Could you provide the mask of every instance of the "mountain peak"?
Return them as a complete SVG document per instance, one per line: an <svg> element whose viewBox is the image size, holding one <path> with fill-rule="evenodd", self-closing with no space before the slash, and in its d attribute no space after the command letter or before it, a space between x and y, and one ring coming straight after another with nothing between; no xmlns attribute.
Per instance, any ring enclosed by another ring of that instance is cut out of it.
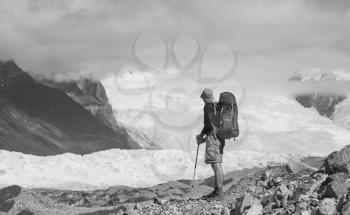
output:
<svg viewBox="0 0 350 215"><path fill-rule="evenodd" d="M82 98L83 102L79 103L73 99L69 92L45 85L38 80L34 79L17 65L14 61L0 62L0 121L5 122L2 126L2 132L12 135L0 135L0 149L15 151L39 155L49 155L67 152L83 154L114 148L129 149L128 142L131 138L124 129L111 126L93 113L111 113L107 116L112 116L112 110L106 100L98 100L98 96L94 96L94 92L100 90L94 90L94 87L89 87L92 91L88 96L77 85L64 83L63 88L68 86L68 89L78 93L77 97ZM103 106L102 110L98 112L99 105ZM86 82L83 86L89 86ZM106 117L107 120L112 117Z"/></svg>
<svg viewBox="0 0 350 215"><path fill-rule="evenodd" d="M310 81L314 82L321 81L350 81L350 72L347 71L343 69L338 69L330 71L324 71L320 69L316 68L312 69L304 70L300 70L298 71L288 80L292 81Z"/></svg>
<svg viewBox="0 0 350 215"><path fill-rule="evenodd" d="M16 64L14 60L9 60L7 61L1 61L0 64L0 87L10 88L18 86L32 85L35 81L25 72Z"/></svg>
<svg viewBox="0 0 350 215"><path fill-rule="evenodd" d="M9 72L11 72L15 74L22 73L23 73L23 70L18 66L14 60L10 60L6 61L3 61L1 66L7 68Z"/></svg>

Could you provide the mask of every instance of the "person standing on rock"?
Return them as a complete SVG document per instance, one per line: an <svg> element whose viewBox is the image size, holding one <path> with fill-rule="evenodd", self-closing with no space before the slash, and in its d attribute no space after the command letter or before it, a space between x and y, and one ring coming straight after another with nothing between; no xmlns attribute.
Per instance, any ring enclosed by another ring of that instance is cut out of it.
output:
<svg viewBox="0 0 350 215"><path fill-rule="evenodd" d="M214 198L222 198L224 194L223 189L223 173L221 164L223 156L223 150L225 142L224 140L218 138L216 134L217 121L216 116L216 104L214 101L213 92L210 88L205 88L202 93L200 97L204 102L204 126L200 134L196 136L199 144L206 142L205 157L205 164L211 164L215 177L215 187L214 191L210 194L202 197L207 199Z"/></svg>

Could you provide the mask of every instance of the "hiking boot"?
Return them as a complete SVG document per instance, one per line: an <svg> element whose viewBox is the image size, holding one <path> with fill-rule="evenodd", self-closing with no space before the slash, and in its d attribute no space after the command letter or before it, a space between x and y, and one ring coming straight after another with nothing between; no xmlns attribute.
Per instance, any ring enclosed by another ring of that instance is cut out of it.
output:
<svg viewBox="0 0 350 215"><path fill-rule="evenodd" d="M202 197L204 199L210 199L218 197L223 197L224 195L223 191L221 190L223 189L216 189L211 193Z"/></svg>
<svg viewBox="0 0 350 215"><path fill-rule="evenodd" d="M213 192L207 195L202 196L202 199L206 199L214 197L216 194L217 196L216 191L215 189Z"/></svg>
<svg viewBox="0 0 350 215"><path fill-rule="evenodd" d="M224 194L223 193L221 194L217 194L216 196L209 198L205 199L208 201L223 201L224 199Z"/></svg>
<svg viewBox="0 0 350 215"><path fill-rule="evenodd" d="M224 198L224 193L220 193L214 192L210 194L205 196L203 199L209 201L222 201Z"/></svg>

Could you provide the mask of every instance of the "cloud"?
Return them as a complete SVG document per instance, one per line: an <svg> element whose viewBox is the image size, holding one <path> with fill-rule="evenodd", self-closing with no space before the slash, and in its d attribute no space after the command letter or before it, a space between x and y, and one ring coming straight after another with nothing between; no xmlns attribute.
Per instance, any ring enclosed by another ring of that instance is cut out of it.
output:
<svg viewBox="0 0 350 215"><path fill-rule="evenodd" d="M45 75L58 74L68 77L74 77L86 74L98 76L115 71L121 64L131 61L131 49L136 38L144 33L152 32L162 35L169 43L181 34L191 35L198 39L204 48L215 42L227 44L237 52L239 63L236 77L248 85L262 88L286 79L296 70L304 67L329 69L342 68L350 71L350 43L348 23L350 23L350 5L347 0L263 0L227 0L211 1L205 0L181 1L95 0L29 0L24 2L19 0L0 0L0 59L14 59L25 69L37 74Z"/></svg>

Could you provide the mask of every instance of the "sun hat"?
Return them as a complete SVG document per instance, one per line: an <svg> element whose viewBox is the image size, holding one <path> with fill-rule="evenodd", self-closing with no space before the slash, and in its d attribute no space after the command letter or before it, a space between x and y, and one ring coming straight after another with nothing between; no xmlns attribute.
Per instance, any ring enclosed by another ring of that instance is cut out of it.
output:
<svg viewBox="0 0 350 215"><path fill-rule="evenodd" d="M213 95L213 91L211 89L207 88L205 88L202 93L200 97L201 98L206 101L212 101L214 99Z"/></svg>

